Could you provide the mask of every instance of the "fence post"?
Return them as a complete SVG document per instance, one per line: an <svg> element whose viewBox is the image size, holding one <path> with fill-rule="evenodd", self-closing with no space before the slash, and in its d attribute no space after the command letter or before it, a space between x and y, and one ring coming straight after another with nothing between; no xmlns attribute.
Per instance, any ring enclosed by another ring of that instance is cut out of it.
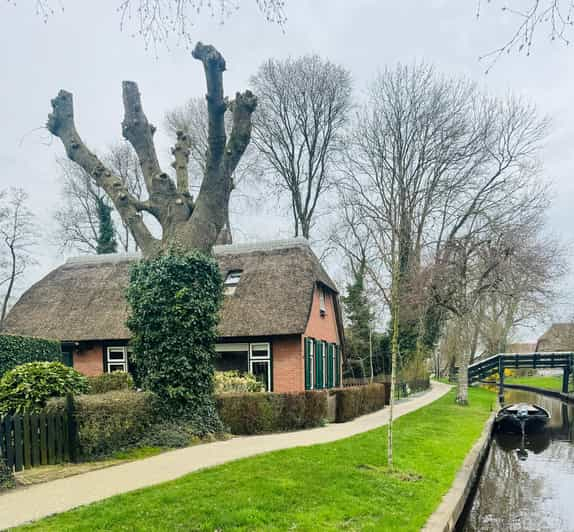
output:
<svg viewBox="0 0 574 532"><path fill-rule="evenodd" d="M77 423L75 412L75 407L73 395L70 392L66 397L66 412L68 440L68 446L69 458L72 463L75 463L79 461L79 447Z"/></svg>
<svg viewBox="0 0 574 532"><path fill-rule="evenodd" d="M504 401L504 370L505 366L504 361L502 355L499 355L498 365L499 379L499 402L502 404Z"/></svg>

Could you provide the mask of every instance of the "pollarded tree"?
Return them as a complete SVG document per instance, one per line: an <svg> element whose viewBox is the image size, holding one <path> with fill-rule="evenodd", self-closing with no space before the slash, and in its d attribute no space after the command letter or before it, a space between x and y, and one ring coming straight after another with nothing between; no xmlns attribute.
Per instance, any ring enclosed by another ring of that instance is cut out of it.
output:
<svg viewBox="0 0 574 532"><path fill-rule="evenodd" d="M208 146L205 169L200 190L196 199L190 194L188 177L189 147L183 134L177 141L173 149L176 182L161 169L153 140L155 128L148 120L143 110L140 94L136 83L129 81L123 82L124 119L122 123L123 136L133 147L139 160L148 196L146 200L140 200L131 193L123 180L84 144L75 127L72 94L62 89L52 101L52 110L47 125L50 132L60 138L70 159L82 167L107 194L145 256L153 256L175 245L184 249L196 249L209 252L227 221L233 173L251 138L251 117L257 103L255 96L249 91L238 93L232 102L224 97L223 76L226 66L224 58L213 46L197 43L191 55L203 63L207 86L208 130ZM145 211L157 219L162 229L161 239L155 238L141 216ZM225 114L228 110L232 115L232 128L228 137L225 128Z"/></svg>

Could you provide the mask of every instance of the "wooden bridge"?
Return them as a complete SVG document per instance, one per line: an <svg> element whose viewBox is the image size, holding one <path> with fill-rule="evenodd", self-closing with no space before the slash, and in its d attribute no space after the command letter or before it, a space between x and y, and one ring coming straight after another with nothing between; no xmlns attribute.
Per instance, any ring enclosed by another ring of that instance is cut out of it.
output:
<svg viewBox="0 0 574 532"><path fill-rule="evenodd" d="M515 369L523 368L536 369L560 368L563 370L562 393L568 393L568 385L571 373L574 373L574 352L537 352L524 354L510 353L501 353L479 361L469 365L468 372L469 383L480 381L493 374L498 372L500 390L504 385L504 369L508 368Z"/></svg>

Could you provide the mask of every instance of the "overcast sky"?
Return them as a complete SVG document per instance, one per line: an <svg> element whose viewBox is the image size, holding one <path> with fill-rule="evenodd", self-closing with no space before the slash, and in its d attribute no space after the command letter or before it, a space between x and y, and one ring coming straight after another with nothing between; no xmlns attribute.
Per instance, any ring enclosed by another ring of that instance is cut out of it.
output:
<svg viewBox="0 0 574 532"><path fill-rule="evenodd" d="M550 116L553 125L543 155L544 177L553 183L553 204L550 216L550 229L570 245L574 223L573 194L574 140L574 48L548 42L541 32L531 56L505 55L486 76L486 64L478 61L478 57L504 43L517 21L506 17L494 6L485 4L481 18L476 20L476 0L352 0L286 0L287 23L283 29L265 22L252 1L242 0L242 8L222 25L206 16L198 18L193 38L216 45L226 58L225 90L230 95L249 87L249 78L265 58L317 53L349 68L353 76L356 100L360 99L367 83L383 66L425 60L446 74L469 76L492 94L520 94L536 103L541 113ZM45 23L35 14L32 0L0 4L0 190L13 185L24 188L48 238L59 192L55 157L65 154L59 139L51 139L44 127L51 101L61 87L74 93L77 127L90 148L101 151L121 137L122 104L121 81L126 79L138 81L145 109L149 120L161 127L165 111L185 102L188 97L204 95L204 79L200 63L192 59L188 49L175 46L146 51L143 42L128 31L119 31L118 0L54 0L53 5L64 4L65 12L58 11ZM238 217L240 240L290 237L291 219L276 212L275 205L261 205L254 214ZM39 251L39 265L30 271L20 290L35 281L63 260L56 247L44 243ZM168 142L161 134L158 148L164 161L168 161ZM572 313L560 305L553 319L569 319Z"/></svg>

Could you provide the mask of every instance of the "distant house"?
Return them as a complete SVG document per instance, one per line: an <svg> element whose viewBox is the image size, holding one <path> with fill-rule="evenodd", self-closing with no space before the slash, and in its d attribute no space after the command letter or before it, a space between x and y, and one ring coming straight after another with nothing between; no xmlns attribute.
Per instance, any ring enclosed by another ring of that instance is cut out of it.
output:
<svg viewBox="0 0 574 532"><path fill-rule="evenodd" d="M511 343L507 344L505 351L506 353L521 354L525 354L532 353L536 351L537 343L521 342L517 342L515 343Z"/></svg>
<svg viewBox="0 0 574 532"><path fill-rule="evenodd" d="M250 245L215 246L214 253L224 279L225 297L220 320L216 367L220 370L235 369L253 374L270 390L279 392L339 386L341 381L341 349L343 332L337 288L320 264L304 238ZM130 333L125 324L128 310L124 295L128 282L130 264L140 257L124 255L99 255L69 259L25 292L6 318L3 332L59 339L69 364L88 376L120 370L129 370L128 356Z"/></svg>
<svg viewBox="0 0 574 532"><path fill-rule="evenodd" d="M536 346L536 352L543 352L574 351L574 323L557 323L552 325L539 339Z"/></svg>

